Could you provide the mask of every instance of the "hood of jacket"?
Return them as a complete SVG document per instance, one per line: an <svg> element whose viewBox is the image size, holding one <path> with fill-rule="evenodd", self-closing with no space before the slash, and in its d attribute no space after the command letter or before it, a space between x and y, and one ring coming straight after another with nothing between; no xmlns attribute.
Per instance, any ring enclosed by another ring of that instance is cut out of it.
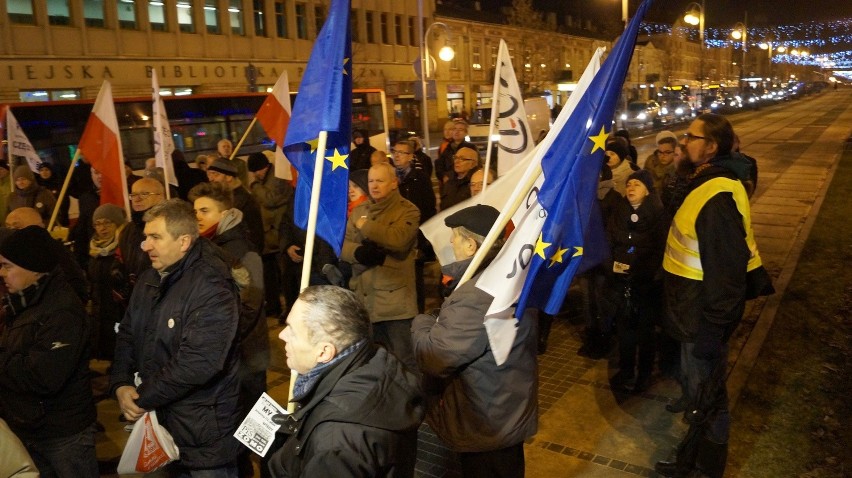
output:
<svg viewBox="0 0 852 478"><path fill-rule="evenodd" d="M728 155L716 156L709 161L710 164L723 168L733 173L738 180L743 181L753 179L751 176L751 172L752 164L744 155L736 152L733 152Z"/></svg>

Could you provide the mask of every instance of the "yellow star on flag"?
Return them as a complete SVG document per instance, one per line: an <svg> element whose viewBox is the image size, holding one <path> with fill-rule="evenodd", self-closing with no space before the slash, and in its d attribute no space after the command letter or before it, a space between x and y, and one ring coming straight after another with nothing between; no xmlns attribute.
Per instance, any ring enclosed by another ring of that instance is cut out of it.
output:
<svg viewBox="0 0 852 478"><path fill-rule="evenodd" d="M349 155L342 155L335 147L333 156L327 156L324 158L332 163L332 171L335 171L338 167L342 167L345 169L349 169L345 162Z"/></svg>
<svg viewBox="0 0 852 478"><path fill-rule="evenodd" d="M583 254L584 248L579 246L575 246L576 251L573 255L572 257L576 257L584 255Z"/></svg>
<svg viewBox="0 0 852 478"><path fill-rule="evenodd" d="M318 147L318 143L319 139L315 137L315 139L306 142L310 147L310 151L312 154L316 151Z"/></svg>
<svg viewBox="0 0 852 478"><path fill-rule="evenodd" d="M610 133L606 133L603 125L601 127L599 134L594 136L589 137L594 143L593 147L590 153L594 153L598 149L605 150L605 144L606 140Z"/></svg>
<svg viewBox="0 0 852 478"><path fill-rule="evenodd" d="M557 247L557 251L552 255L550 259L550 263L548 267L552 267L556 263L563 263L563 256L570 248L561 248Z"/></svg>
<svg viewBox="0 0 852 478"><path fill-rule="evenodd" d="M535 244L534 251L534 255L539 255L541 258L546 260L546 256L545 252L546 248L553 244L551 243L544 242L542 232Z"/></svg>

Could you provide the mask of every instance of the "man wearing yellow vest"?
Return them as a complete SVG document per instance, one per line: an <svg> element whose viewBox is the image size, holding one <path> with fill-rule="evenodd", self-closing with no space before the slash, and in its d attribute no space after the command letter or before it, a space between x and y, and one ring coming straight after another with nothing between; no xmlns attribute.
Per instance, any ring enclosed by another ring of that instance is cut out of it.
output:
<svg viewBox="0 0 852 478"><path fill-rule="evenodd" d="M681 364L686 418L691 424L690 431L679 447L676 462L657 462L656 471L663 476L722 477L725 467L730 420L724 379L727 360L727 342L742 317L747 296L747 273L762 267L752 231L749 201L742 182L749 179L750 163L741 155L731 152L735 134L729 120L714 114L703 114L692 123L685 134L685 153L693 168L689 177L688 194L675 214L668 235L663 263L665 272L666 330L673 338L681 342Z"/></svg>

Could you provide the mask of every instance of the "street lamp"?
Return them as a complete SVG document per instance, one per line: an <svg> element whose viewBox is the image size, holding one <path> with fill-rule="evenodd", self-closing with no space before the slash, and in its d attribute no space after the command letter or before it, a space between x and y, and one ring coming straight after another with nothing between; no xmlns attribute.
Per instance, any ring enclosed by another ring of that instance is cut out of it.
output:
<svg viewBox="0 0 852 478"><path fill-rule="evenodd" d="M700 56L699 79L700 84L699 89L699 95L701 99L702 108L704 101L703 95L704 65L704 44L705 4L705 0L702 0L700 4L693 2L687 6L688 9L683 18L684 22L693 26L697 25L699 29L700 51Z"/></svg>
<svg viewBox="0 0 852 478"><path fill-rule="evenodd" d="M757 45L762 49L767 51L768 57L767 75L771 81L772 75L771 68L773 50L779 53L783 53L786 51L786 47L777 43L775 43L771 40L767 40Z"/></svg>
<svg viewBox="0 0 852 478"><path fill-rule="evenodd" d="M740 76L739 80L740 92L741 96L744 92L744 86L743 82L744 78L744 72L748 45L747 18L747 11L744 18L744 22L737 22L734 26L734 28L731 33L732 38L736 40L741 40L742 58L740 66Z"/></svg>
<svg viewBox="0 0 852 478"><path fill-rule="evenodd" d="M451 30L449 26L444 23L438 22L433 22L426 30L422 37L421 50L421 89L422 97L421 114L424 144L426 150L426 154L431 157L431 150L429 124L427 109L427 81L431 73L431 65L434 60L431 56L429 50L429 36L433 28L437 26L445 30L447 38L444 45L439 51L438 55L441 60L446 62L451 61L454 57L454 50L445 43L449 42ZM419 23L418 30L422 31L423 21L422 0L418 0L421 21Z"/></svg>

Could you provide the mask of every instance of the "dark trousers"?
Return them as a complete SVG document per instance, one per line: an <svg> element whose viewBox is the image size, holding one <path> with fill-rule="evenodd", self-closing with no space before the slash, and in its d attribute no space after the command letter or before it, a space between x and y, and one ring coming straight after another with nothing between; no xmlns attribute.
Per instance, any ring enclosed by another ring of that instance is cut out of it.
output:
<svg viewBox="0 0 852 478"><path fill-rule="evenodd" d="M414 356L411 338L411 327L412 319L395 320L378 322L372 324L374 342L383 346L390 352L394 354L409 370L416 373L419 369Z"/></svg>
<svg viewBox="0 0 852 478"><path fill-rule="evenodd" d="M523 442L516 445L494 451L458 453L464 478L521 478L525 476L524 444Z"/></svg>
<svg viewBox="0 0 852 478"><path fill-rule="evenodd" d="M281 270L280 253L276 252L262 255L262 259L264 280L266 309L267 309L266 316L278 316L281 312L281 302L280 298L281 290Z"/></svg>
<svg viewBox="0 0 852 478"><path fill-rule="evenodd" d="M40 473L42 478L99 478L99 471L95 448L95 425L92 424L82 431L70 436L33 440L22 440Z"/></svg>

